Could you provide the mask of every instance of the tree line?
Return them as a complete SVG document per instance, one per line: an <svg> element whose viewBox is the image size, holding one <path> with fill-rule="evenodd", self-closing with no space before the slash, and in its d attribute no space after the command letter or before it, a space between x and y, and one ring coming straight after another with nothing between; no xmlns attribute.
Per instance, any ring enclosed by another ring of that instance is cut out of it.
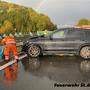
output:
<svg viewBox="0 0 90 90"><path fill-rule="evenodd" d="M34 10L31 8L29 8L25 7L10 3L8 3L0 1L0 34L7 33L13 33L13 34L17 32L18 33L20 32L24 34L29 34L27 33L32 32L34 33L38 31L42 31L47 30L52 31L56 29L57 28L56 25L54 25L48 16L40 13L38 13Z"/></svg>
<svg viewBox="0 0 90 90"><path fill-rule="evenodd" d="M84 19L80 19L77 24L77 26L89 25L90 25L90 20L88 19L82 18Z"/></svg>

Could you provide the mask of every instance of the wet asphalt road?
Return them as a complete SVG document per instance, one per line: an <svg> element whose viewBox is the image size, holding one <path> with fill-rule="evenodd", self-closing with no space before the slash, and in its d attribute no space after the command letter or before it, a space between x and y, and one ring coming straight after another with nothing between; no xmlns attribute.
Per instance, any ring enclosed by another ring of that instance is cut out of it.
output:
<svg viewBox="0 0 90 90"><path fill-rule="evenodd" d="M56 56L42 56L44 57L34 58L25 58L18 63L18 69L17 76L15 80L6 80L5 77L4 70L2 71L0 71L0 90L59 90L62 88L60 87L54 87L54 84L57 83L61 83L65 84L66 83L70 84L71 82L71 84L76 83L80 84L83 83L87 84L90 83L90 61L88 60L84 60L79 57L74 56L72 57L62 56L64 57ZM90 88L88 87L80 87L72 88L64 87L61 89L66 90L66 89L69 90L77 90L75 89L82 90L90 90Z"/></svg>

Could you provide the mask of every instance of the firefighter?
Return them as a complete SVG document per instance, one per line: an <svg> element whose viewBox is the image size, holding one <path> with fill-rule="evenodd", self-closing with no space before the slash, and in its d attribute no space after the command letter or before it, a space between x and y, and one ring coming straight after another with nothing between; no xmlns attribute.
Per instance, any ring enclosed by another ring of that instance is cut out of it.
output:
<svg viewBox="0 0 90 90"><path fill-rule="evenodd" d="M12 37L7 34L2 41L2 42L4 45L4 53L5 59L6 61L10 60L10 56L9 58L11 52L12 52L15 60L18 60L18 53L16 45L16 40Z"/></svg>

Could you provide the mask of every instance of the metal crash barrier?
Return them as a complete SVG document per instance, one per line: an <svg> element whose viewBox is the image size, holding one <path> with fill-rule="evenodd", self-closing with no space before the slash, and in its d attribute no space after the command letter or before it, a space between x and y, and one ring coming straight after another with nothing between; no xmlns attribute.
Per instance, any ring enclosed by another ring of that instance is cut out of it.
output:
<svg viewBox="0 0 90 90"><path fill-rule="evenodd" d="M2 70L7 67L17 62L16 60L13 60L9 61L10 62L3 64L1 67L0 65L0 70ZM19 59L17 60L20 60L28 56L26 55L28 54L26 54L19 56Z"/></svg>

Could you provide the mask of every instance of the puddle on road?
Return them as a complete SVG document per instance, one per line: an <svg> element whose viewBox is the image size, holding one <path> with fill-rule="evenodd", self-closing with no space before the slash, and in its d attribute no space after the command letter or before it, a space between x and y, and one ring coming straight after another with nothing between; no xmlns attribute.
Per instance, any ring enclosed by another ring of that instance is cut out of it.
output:
<svg viewBox="0 0 90 90"><path fill-rule="evenodd" d="M80 83L84 82L86 83L90 82L90 61L88 60L84 60L79 57L68 57L52 56L43 56L45 57L33 58L25 58L19 62L18 66L18 70L19 71L15 72L10 71L8 75L9 77L9 79L6 78L5 70L0 72L0 90L6 90L7 87L7 90L27 90L31 89L36 90L38 87L38 90L48 87L46 88L50 88L49 89L54 87L54 84L55 82L60 83L58 82L63 83L75 83L73 82ZM10 76L11 74L11 78Z"/></svg>

